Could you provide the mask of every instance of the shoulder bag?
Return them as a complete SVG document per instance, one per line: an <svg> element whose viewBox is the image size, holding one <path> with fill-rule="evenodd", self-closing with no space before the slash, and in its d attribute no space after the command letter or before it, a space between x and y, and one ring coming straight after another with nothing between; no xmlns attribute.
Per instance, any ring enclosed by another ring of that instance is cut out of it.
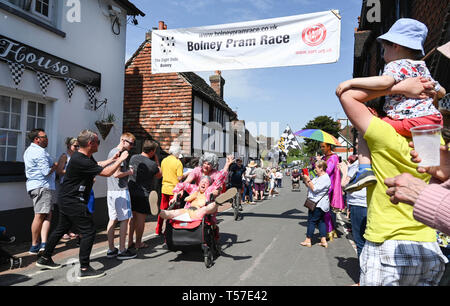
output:
<svg viewBox="0 0 450 306"><path fill-rule="evenodd" d="M314 211L318 203L322 200L324 196L328 194L329 190L329 188L328 188L325 194L316 202L313 201L307 197L304 203L304 207L308 208L311 212Z"/></svg>

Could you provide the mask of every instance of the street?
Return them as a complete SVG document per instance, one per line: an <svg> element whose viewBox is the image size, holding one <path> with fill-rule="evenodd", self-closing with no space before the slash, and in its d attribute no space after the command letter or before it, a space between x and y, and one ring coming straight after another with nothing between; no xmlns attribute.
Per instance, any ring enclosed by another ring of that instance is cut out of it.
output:
<svg viewBox="0 0 450 306"><path fill-rule="evenodd" d="M77 261L77 255L63 262L54 259L59 263L66 264L62 269L51 271L40 270L35 267L17 275L3 275L0 279L0 283L27 286L43 285L48 286L99 286L184 286L188 285L203 286L345 286L355 284L358 279L358 270L356 253L341 226L339 229L341 234L339 238L332 241L327 249L319 246L318 230L316 229L312 248L303 247L298 244L305 238L307 219L307 212L303 205L306 194L305 186L301 185L301 191L290 191L290 177L285 177L279 196L252 205L244 204L243 218L235 222L231 208L218 214L222 255L217 258L214 265L208 269L204 266L202 251L186 253L168 251L165 247L163 237L152 234L144 238L151 247L139 251L138 258L122 261L106 258L106 249L94 249L91 256L92 266L96 269L104 269L108 275L99 279L79 281L74 276L78 266L69 263Z"/></svg>

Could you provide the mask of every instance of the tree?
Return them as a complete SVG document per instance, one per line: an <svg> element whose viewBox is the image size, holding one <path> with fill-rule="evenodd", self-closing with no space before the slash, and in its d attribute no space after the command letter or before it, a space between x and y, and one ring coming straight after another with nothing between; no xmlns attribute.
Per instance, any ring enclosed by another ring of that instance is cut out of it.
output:
<svg viewBox="0 0 450 306"><path fill-rule="evenodd" d="M303 129L320 129L334 136L334 137L338 138L338 133L340 130L340 124L336 121L334 121L331 117L327 116L318 116L312 120L307 123ZM305 152L310 156L312 156L319 152L320 142L315 140L312 140L305 138Z"/></svg>

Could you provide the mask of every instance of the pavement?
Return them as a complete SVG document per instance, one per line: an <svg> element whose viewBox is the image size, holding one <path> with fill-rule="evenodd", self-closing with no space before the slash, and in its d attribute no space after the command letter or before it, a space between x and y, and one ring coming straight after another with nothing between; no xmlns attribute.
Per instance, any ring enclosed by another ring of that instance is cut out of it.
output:
<svg viewBox="0 0 450 306"><path fill-rule="evenodd" d="M7 265L0 265L0 275L8 274L14 272L14 273L21 274L36 268L35 263L38 256L29 254L28 251L31 245L31 242L24 242L22 243L2 244L1 248L14 256L22 258L22 267L11 271ZM77 245L76 238L66 241L61 240L58 244L52 257L53 261L61 264L66 263L69 258L78 258L79 248ZM91 254L91 257L104 253L106 255L108 248L107 234L106 229L97 233ZM150 216L146 222L142 241L144 242L149 239L158 236L155 234L156 222L156 216ZM219 212L225 211L231 208L231 203L227 203L219 207ZM115 230L115 244L118 245L119 237L119 230L118 226Z"/></svg>

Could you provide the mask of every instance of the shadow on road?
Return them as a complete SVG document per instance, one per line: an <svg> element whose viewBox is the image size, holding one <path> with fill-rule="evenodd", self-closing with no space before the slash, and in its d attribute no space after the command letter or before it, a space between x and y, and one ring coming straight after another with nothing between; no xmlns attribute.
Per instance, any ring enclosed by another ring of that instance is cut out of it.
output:
<svg viewBox="0 0 450 306"><path fill-rule="evenodd" d="M20 283L25 282L31 280L31 278L30 277L19 274L3 274L5 275L0 275L0 286L9 286Z"/></svg>
<svg viewBox="0 0 450 306"><path fill-rule="evenodd" d="M307 219L307 215L305 216L296 216L295 214L303 213L303 212L297 209L292 209L279 214L268 214L264 213L244 212L242 214L242 218L249 217L279 218L286 219ZM222 212L221 215L229 216L233 216L233 212Z"/></svg>
<svg viewBox="0 0 450 306"><path fill-rule="evenodd" d="M338 267L346 271L346 272L349 276L355 283L359 283L359 275L360 275L358 258L352 257L348 258L340 257L335 257L338 261Z"/></svg>

